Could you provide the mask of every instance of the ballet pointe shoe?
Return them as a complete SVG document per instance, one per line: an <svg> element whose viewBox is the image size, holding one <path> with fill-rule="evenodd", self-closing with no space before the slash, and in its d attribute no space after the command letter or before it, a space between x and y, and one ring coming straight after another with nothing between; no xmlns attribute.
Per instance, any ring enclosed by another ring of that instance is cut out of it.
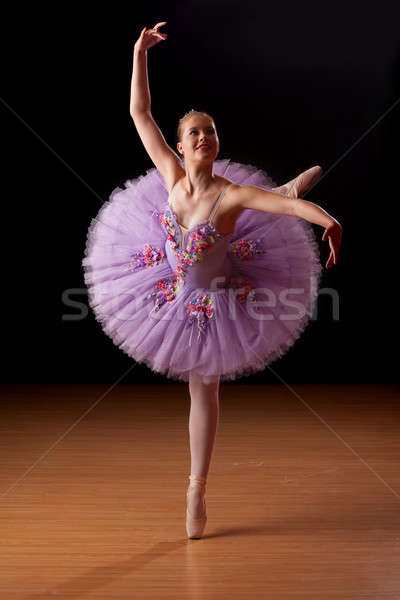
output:
<svg viewBox="0 0 400 600"><path fill-rule="evenodd" d="M318 164L301 173L295 178L281 186L272 189L273 193L278 193L285 196L295 198L299 198L307 191L318 181L322 174L322 169Z"/></svg>
<svg viewBox="0 0 400 600"><path fill-rule="evenodd" d="M187 536L191 539L199 539L202 535L207 521L206 506L204 497L206 481L206 478L199 476L191 475L189 476L190 482L187 492L186 526ZM201 517L195 518L190 511L189 506L191 499L195 494L199 494L201 498L203 506L203 513Z"/></svg>

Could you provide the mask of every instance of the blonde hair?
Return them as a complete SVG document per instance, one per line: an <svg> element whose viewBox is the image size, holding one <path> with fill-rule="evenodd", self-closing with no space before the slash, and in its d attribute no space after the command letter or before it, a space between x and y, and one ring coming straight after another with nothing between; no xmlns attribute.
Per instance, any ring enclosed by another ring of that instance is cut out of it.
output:
<svg viewBox="0 0 400 600"><path fill-rule="evenodd" d="M214 122L214 119L207 113L203 111L198 111L194 109L191 109L180 118L177 130L177 142L181 142L181 140L184 128L185 121L191 117L195 115L201 115L205 116L209 118Z"/></svg>

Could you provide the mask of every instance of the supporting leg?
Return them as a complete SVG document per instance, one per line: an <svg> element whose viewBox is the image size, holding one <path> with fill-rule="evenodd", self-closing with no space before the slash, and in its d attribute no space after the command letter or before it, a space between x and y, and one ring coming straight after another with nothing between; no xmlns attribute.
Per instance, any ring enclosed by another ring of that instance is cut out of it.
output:
<svg viewBox="0 0 400 600"><path fill-rule="evenodd" d="M189 386L191 401L189 424L191 464L190 484L187 493L187 519L186 524L188 537L201 537L206 521L205 488L219 420L219 386L220 380L219 376L212 378L204 378L192 371L189 378Z"/></svg>
<svg viewBox="0 0 400 600"><path fill-rule="evenodd" d="M191 372L189 379L189 386L191 402L189 421L190 444L191 460L191 474L207 478L219 420L219 377L204 379L197 373Z"/></svg>

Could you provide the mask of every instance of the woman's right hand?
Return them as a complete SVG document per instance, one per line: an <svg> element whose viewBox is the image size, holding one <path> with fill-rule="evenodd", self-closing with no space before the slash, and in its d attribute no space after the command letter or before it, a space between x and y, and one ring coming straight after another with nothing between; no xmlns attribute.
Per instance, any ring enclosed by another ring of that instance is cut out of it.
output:
<svg viewBox="0 0 400 600"><path fill-rule="evenodd" d="M152 29L148 29L144 27L139 37L134 46L135 49L140 50L146 50L151 47L163 40L167 39L167 33L158 33L159 26L160 27L168 22L159 22Z"/></svg>

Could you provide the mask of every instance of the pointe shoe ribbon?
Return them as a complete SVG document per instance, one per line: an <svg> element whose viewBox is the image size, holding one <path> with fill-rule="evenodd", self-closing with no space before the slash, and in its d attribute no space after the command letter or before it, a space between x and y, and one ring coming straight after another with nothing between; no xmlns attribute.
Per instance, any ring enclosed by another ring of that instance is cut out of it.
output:
<svg viewBox="0 0 400 600"><path fill-rule="evenodd" d="M189 475L190 483L187 492L187 499L186 522L186 529L188 537L192 539L196 539L201 538L207 521L206 506L204 497L206 481L206 478L199 476ZM203 508L203 515L198 518L194 518L191 513L188 507L190 495L195 492L200 492L202 496Z"/></svg>

